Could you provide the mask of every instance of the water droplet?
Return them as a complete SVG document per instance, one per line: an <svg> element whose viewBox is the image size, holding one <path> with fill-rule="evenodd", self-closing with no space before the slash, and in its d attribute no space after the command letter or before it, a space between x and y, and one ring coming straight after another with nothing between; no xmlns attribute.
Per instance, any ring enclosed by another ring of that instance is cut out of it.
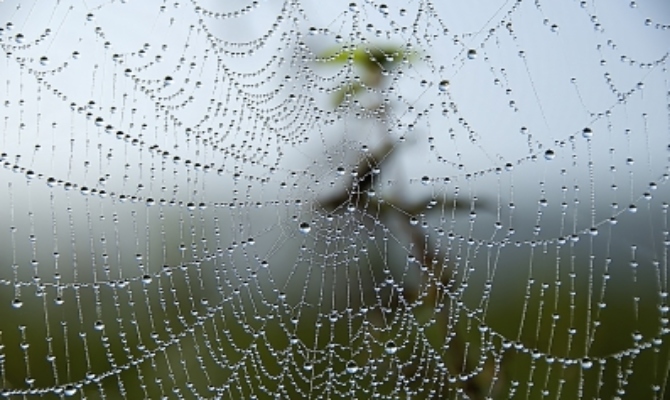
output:
<svg viewBox="0 0 670 400"><path fill-rule="evenodd" d="M450 85L450 81L448 80L443 80L439 83L438 88L441 92L445 92L449 89Z"/></svg>
<svg viewBox="0 0 670 400"><path fill-rule="evenodd" d="M49 60L48 57L44 56L40 58L40 64L44 66L47 66L49 64Z"/></svg>
<svg viewBox="0 0 670 400"><path fill-rule="evenodd" d="M103 322L99 320L95 322L94 327L95 330L101 331L103 330L105 326Z"/></svg>
<svg viewBox="0 0 670 400"><path fill-rule="evenodd" d="M589 369L593 366L593 362L588 358L585 358L581 360L581 365L583 369Z"/></svg>
<svg viewBox="0 0 670 400"><path fill-rule="evenodd" d="M66 385L64 389L64 394L67 396L72 396L76 394L77 393L77 389L72 385Z"/></svg>
<svg viewBox="0 0 670 400"><path fill-rule="evenodd" d="M473 59L477 58L477 51L474 49L470 49L469 51L468 49L467 55L468 59L474 60Z"/></svg>
<svg viewBox="0 0 670 400"><path fill-rule="evenodd" d="M358 365L353 361L349 361L347 364L346 369L347 373L351 374L355 374L359 369Z"/></svg>
<svg viewBox="0 0 670 400"><path fill-rule="evenodd" d="M309 223L305 222L303 222L299 225L299 229L301 233L306 234L310 232L311 231L311 227Z"/></svg>
<svg viewBox="0 0 670 400"><path fill-rule="evenodd" d="M18 309L22 307L23 303L20 299L17 298L12 301L12 307L16 309Z"/></svg>
<svg viewBox="0 0 670 400"><path fill-rule="evenodd" d="M591 138L593 136L593 132L592 132L591 128L587 127L585 127L582 132L583 137L589 139L587 138Z"/></svg>
<svg viewBox="0 0 670 400"><path fill-rule="evenodd" d="M546 160L553 160L555 157L555 153L553 150L549 149L550 150L546 150L544 156Z"/></svg>
<svg viewBox="0 0 670 400"><path fill-rule="evenodd" d="M170 76L166 76L164 79L164 86L168 86L172 84L173 82L173 78Z"/></svg>
<svg viewBox="0 0 670 400"><path fill-rule="evenodd" d="M25 39L25 36L23 34L19 33L15 36L15 41L20 44L24 43Z"/></svg>
<svg viewBox="0 0 670 400"><path fill-rule="evenodd" d="M392 355L396 353L398 349L397 345L392 341L390 341L386 343L385 348L385 352L390 355Z"/></svg>
<svg viewBox="0 0 670 400"><path fill-rule="evenodd" d="M421 183L425 185L428 185L430 182L430 177L426 176L423 176L421 179Z"/></svg>
<svg viewBox="0 0 670 400"><path fill-rule="evenodd" d="M303 369L306 371L311 371L313 369L313 365L310 363L308 362L303 365Z"/></svg>
<svg viewBox="0 0 670 400"><path fill-rule="evenodd" d="M145 284L150 284L152 281L152 276L148 274L144 274L142 278L142 282Z"/></svg>
<svg viewBox="0 0 670 400"><path fill-rule="evenodd" d="M633 204L631 204L630 206L629 204L628 211L632 213L636 213L637 211L637 206Z"/></svg>
<svg viewBox="0 0 670 400"><path fill-rule="evenodd" d="M358 7L356 3L352 2L350 3L349 4L349 10L353 12L354 12L358 11Z"/></svg>

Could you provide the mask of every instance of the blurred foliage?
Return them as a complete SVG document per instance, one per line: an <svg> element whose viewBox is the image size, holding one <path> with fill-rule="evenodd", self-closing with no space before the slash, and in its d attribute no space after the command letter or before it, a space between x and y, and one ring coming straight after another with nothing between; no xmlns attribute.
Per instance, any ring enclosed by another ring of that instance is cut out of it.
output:
<svg viewBox="0 0 670 400"><path fill-rule="evenodd" d="M319 59L324 60L326 65L332 65L340 67L349 64L362 74L359 81L346 82L343 87L339 89L333 97L333 104L339 106L346 100L362 93L368 88L379 88L390 72L401 64L412 62L418 58L418 53L410 52L399 46L363 46L349 45L343 47L333 48L319 55Z"/></svg>

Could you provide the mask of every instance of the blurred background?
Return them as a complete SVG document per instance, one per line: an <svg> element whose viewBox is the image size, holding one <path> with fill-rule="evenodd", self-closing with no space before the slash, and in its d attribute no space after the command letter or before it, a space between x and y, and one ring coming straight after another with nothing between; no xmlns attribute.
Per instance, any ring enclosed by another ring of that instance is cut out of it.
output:
<svg viewBox="0 0 670 400"><path fill-rule="evenodd" d="M50 1L0 1L1 100L0 255L0 387L7 398L471 398L665 398L668 365L667 331L669 112L667 63L669 11L665 1L627 2L395 2L193 1Z"/></svg>

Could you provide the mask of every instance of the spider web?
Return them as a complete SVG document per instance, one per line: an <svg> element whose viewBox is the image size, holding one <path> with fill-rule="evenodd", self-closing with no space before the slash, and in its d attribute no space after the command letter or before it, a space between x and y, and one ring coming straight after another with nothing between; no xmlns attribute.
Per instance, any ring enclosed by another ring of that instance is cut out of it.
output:
<svg viewBox="0 0 670 400"><path fill-rule="evenodd" d="M1 102L0 247L0 393L8 398L472 398L664 398L668 371L668 186L670 151L670 85L668 81L668 8L663 2L595 1L382 2L366 1L8 1L0 2Z"/></svg>

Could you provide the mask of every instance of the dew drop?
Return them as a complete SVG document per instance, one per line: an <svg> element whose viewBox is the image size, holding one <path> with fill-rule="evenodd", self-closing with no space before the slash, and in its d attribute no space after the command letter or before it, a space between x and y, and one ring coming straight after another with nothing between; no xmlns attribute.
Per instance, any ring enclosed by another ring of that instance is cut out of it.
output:
<svg viewBox="0 0 670 400"><path fill-rule="evenodd" d="M583 369L589 369L593 366L593 362L589 359L587 358L583 358L581 362L581 365Z"/></svg>
<svg viewBox="0 0 670 400"><path fill-rule="evenodd" d="M359 368L357 364L353 361L349 361L347 364L346 369L347 373L352 374L354 374L358 372Z"/></svg>
<svg viewBox="0 0 670 400"><path fill-rule="evenodd" d="M386 343L385 348L385 352L390 355L392 355L396 353L398 349L397 345L392 341L390 341Z"/></svg>
<svg viewBox="0 0 670 400"><path fill-rule="evenodd" d="M311 227L309 223L305 222L303 222L299 225L299 229L301 233L306 234L310 232L311 231Z"/></svg>
<svg viewBox="0 0 670 400"><path fill-rule="evenodd" d="M467 55L468 59L470 59L472 60L477 58L477 51L474 49L470 49L469 51L468 49Z"/></svg>
<svg viewBox="0 0 670 400"><path fill-rule="evenodd" d="M448 80L443 80L439 83L438 88L441 92L445 92L449 89L450 85L450 81Z"/></svg>
<svg viewBox="0 0 670 400"><path fill-rule="evenodd" d="M77 389L72 385L66 385L64 389L64 394L67 396L72 396L76 394L77 393Z"/></svg>
<svg viewBox="0 0 670 400"><path fill-rule="evenodd" d="M593 135L592 129L588 127L587 127L583 129L582 134L584 138L591 138Z"/></svg>
<svg viewBox="0 0 670 400"><path fill-rule="evenodd" d="M150 284L152 281L152 276L148 274L144 274L142 278L142 282L145 284Z"/></svg>
<svg viewBox="0 0 670 400"><path fill-rule="evenodd" d="M97 321L96 321L94 325L94 329L98 331L102 331L103 330L105 326L103 322L99 320Z"/></svg>
<svg viewBox="0 0 670 400"><path fill-rule="evenodd" d="M47 66L49 64L49 60L48 57L44 56L40 58L40 64L44 66Z"/></svg>
<svg viewBox="0 0 670 400"><path fill-rule="evenodd" d="M17 298L12 301L12 307L16 309L18 309L22 307L23 306L23 302L19 299Z"/></svg>
<svg viewBox="0 0 670 400"><path fill-rule="evenodd" d="M544 156L546 160L553 160L555 157L555 153L553 150L549 149L550 150L546 150Z"/></svg>

